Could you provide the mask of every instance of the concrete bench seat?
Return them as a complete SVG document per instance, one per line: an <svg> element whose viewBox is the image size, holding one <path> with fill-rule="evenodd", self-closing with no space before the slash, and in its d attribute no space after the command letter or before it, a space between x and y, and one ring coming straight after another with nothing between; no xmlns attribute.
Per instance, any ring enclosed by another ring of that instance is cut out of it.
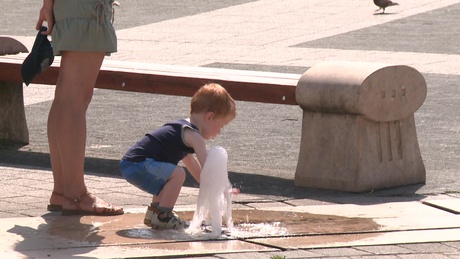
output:
<svg viewBox="0 0 460 259"><path fill-rule="evenodd" d="M105 60L101 68L96 84L96 88L116 90L160 94L182 96L191 96L203 85L210 82L214 82L222 84L235 100L294 105L296 104L295 94L296 84L301 75L293 74L247 71L200 67L194 67L163 65L133 62ZM21 43L7 37L0 37L0 46L9 46L4 48L3 56L0 56L0 123L0 140L9 143L28 144L29 139L24 111L23 94L23 83L20 70L23 61L27 57L27 53L18 53L27 51ZM59 72L60 60L58 56L51 67L33 79L32 83L41 84L55 85Z"/></svg>
<svg viewBox="0 0 460 259"><path fill-rule="evenodd" d="M138 92L184 96L192 96L204 83L213 82L222 84L230 93L234 99L245 101L296 105L295 92L296 84L301 75L266 72L247 71L213 68L164 65L123 61L105 60L101 68L96 84L96 88ZM0 81L23 84L19 68L27 55L16 55L0 56ZM33 79L32 83L55 85L59 70L59 58L56 58L54 64L48 69Z"/></svg>

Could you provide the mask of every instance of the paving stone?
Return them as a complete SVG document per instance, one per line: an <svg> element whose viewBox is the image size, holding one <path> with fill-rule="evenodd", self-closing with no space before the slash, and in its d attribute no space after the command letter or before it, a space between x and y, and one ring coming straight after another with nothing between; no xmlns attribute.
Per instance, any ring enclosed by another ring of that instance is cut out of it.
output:
<svg viewBox="0 0 460 259"><path fill-rule="evenodd" d="M305 250L300 249L296 250L291 250L276 252L271 252L266 254L270 255L272 259L276 257L274 256L278 256L279 258L280 259L287 258L291 259L300 258L316 258L320 256L320 254L316 253L312 250Z"/></svg>
<svg viewBox="0 0 460 259"><path fill-rule="evenodd" d="M455 248L442 243L425 243L421 244L401 244L400 246L417 252L428 253L431 251L446 252L457 252L460 250L457 248Z"/></svg>
<svg viewBox="0 0 460 259"><path fill-rule="evenodd" d="M365 251L372 253L376 255L385 255L400 254L411 253L414 251L397 245L382 245L380 246L362 246L357 248L357 249Z"/></svg>
<svg viewBox="0 0 460 259"><path fill-rule="evenodd" d="M408 254L400 255L399 256L400 258L405 259L434 259L432 258L441 259L446 259L451 258L447 256L439 253L439 252L436 253L423 253L421 254L419 253L407 255Z"/></svg>
<svg viewBox="0 0 460 259"><path fill-rule="evenodd" d="M324 248L326 249L322 249L312 250L316 253L320 254L321 256L330 257L352 256L356 256L373 255L370 253L365 251L361 251L357 249L351 248Z"/></svg>

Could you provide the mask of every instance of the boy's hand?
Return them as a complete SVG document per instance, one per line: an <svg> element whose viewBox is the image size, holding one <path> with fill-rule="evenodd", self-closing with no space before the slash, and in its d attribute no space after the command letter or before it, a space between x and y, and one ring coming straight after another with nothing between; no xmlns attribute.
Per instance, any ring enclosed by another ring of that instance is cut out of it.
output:
<svg viewBox="0 0 460 259"><path fill-rule="evenodd" d="M240 193L240 189L238 188L231 188L230 191L232 194L236 194L236 195Z"/></svg>

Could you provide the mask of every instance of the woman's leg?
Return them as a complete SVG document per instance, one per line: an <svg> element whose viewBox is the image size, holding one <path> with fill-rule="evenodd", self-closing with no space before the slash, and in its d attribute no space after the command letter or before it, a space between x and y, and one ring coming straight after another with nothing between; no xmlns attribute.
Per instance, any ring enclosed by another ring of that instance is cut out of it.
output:
<svg viewBox="0 0 460 259"><path fill-rule="evenodd" d="M53 192L50 199L50 204L57 205L61 205L65 202L64 191L64 176L62 172L62 167L59 152L57 132L59 123L57 119L58 113L59 108L56 103L58 103L54 99L49 113L48 120L47 131L51 163L54 181L54 187Z"/></svg>
<svg viewBox="0 0 460 259"><path fill-rule="evenodd" d="M77 52L63 51L62 56L60 70L55 92L55 97L50 112L48 122L48 134L54 181L54 192L60 193L69 198L79 197L87 192L86 186L84 180L84 162L86 142L86 112L92 97L95 84L105 53L99 52ZM105 201L88 196L83 196L80 206L84 210L91 211L93 205L103 208L110 206ZM62 200L63 209L75 209L76 205L62 197L57 197ZM50 202L55 199L57 195L52 195Z"/></svg>

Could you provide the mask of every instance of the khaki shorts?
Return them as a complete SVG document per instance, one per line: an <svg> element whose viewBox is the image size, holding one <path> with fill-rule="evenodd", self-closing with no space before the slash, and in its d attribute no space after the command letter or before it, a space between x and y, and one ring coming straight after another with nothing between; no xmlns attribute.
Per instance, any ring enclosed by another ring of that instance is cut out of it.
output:
<svg viewBox="0 0 460 259"><path fill-rule="evenodd" d="M115 0L55 0L53 8L55 19L55 24L52 31L52 44L54 55L60 55L60 51L76 51L99 52L104 52L108 55L113 52L117 52L117 40L114 28L112 25L112 4Z"/></svg>

